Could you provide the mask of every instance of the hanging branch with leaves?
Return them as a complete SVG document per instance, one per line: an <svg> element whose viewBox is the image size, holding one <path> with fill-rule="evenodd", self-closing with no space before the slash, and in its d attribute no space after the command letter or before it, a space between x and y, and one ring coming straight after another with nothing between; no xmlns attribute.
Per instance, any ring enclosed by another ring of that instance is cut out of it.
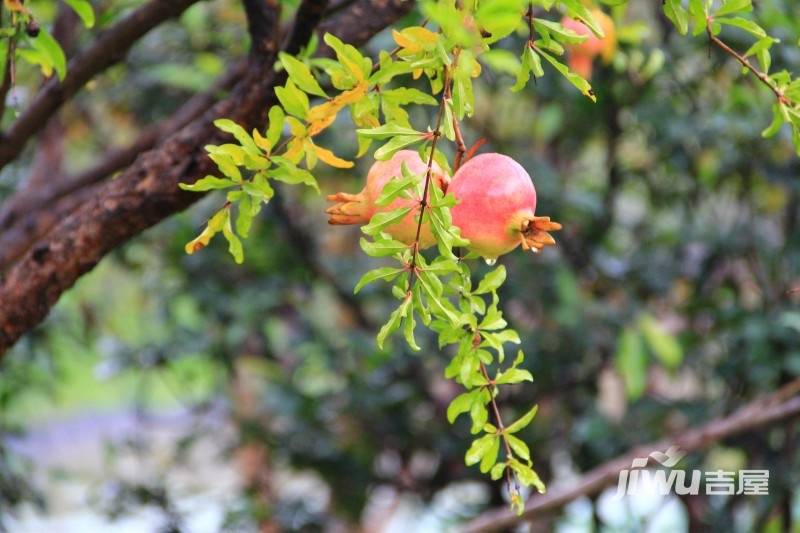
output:
<svg viewBox="0 0 800 533"><path fill-rule="evenodd" d="M282 54L279 60L289 79L275 91L280 104L270 109L267 130L249 133L230 120L217 120L217 127L233 136L237 143L206 147L222 176L208 176L183 188L193 191L226 190L226 199L199 236L185 246L188 253L199 251L221 232L236 262L244 261L243 238L247 238L255 216L273 196L272 180L320 188L312 172L320 161L336 168L351 168L353 164L314 141L347 108L356 128L357 158L366 155L375 141L383 143L372 153L376 161L361 194L338 193L328 198L337 203L328 210L332 224L362 224L360 246L368 256L393 263L366 272L355 286L355 292L376 281L388 282L397 304L376 336L381 350L393 333L400 332L411 350L422 350L414 337L419 323L437 334L439 347L452 354L444 374L465 389L449 405L446 416L451 423L468 413L472 438L464 460L497 480L504 476L512 507L521 512L524 504L520 484L544 492L544 485L534 470L530 449L516 434L530 424L536 415L536 405L507 425L498 401L502 386L533 380L531 373L521 367L525 355L520 349L510 364L506 362L507 344L520 344L520 337L503 319L498 291L507 277L503 265L492 269L474 286L470 264L482 255L493 265L497 256L478 252L453 221L452 209L459 201L448 189L449 176L464 168L475 150L467 150L460 123L474 114L473 79L481 75L482 63L499 74L511 74L517 79L511 90L521 91L531 79L546 76L545 63L593 102L596 97L587 78L561 60L568 50L579 56L579 46L591 44L588 58L614 51L613 35L603 41L612 19L579 0L483 0L459 3L429 0L419 5L427 23L392 31L397 49L380 52L376 63L328 33L322 39L335 53L335 59L315 57L315 39L298 57ZM690 14L695 22L695 32L707 31L711 41L743 63L778 95L777 113L783 118L766 133L774 133L786 119L797 130L795 94L798 90L785 72L768 76L770 37L751 22L730 15L749 10L750 0L730 0L712 14L709 2L690 0L688 12L678 0L666 0L663 10L683 34L687 32ZM546 217L536 217L532 216L513 228L524 248L535 251L555 242L548 232L561 227ZM759 41L741 57L716 37L722 24L740 27L759 37ZM411 124L407 106L437 106L433 126L420 131ZM496 44L515 33L527 36L520 59ZM444 139L453 144L453 165L440 145ZM764 71L757 71L747 60L748 55L757 55ZM423 79L429 84L430 93L417 88Z"/></svg>

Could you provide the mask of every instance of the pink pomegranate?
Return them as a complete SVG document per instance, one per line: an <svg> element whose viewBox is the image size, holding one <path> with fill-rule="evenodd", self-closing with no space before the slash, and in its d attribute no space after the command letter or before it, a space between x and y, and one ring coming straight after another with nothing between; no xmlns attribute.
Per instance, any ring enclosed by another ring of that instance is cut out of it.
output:
<svg viewBox="0 0 800 533"><path fill-rule="evenodd" d="M374 214L404 207L413 207L412 211L397 223L388 227L385 231L395 239L408 244L414 242L418 225L419 199L399 198L384 206L375 205L385 185L391 180L402 176L402 164L405 163L409 171L420 176L420 180L424 180L428 164L422 160L416 151L400 150L390 160L374 162L368 173L366 185L362 191L356 194L340 192L327 197L328 201L338 202L326 210L329 216L329 223L334 225L367 224ZM450 179L434 161L432 169L432 184L445 190ZM420 235L420 248L428 248L436 242L427 222L422 228Z"/></svg>
<svg viewBox="0 0 800 533"><path fill-rule="evenodd" d="M524 168L510 157L495 153L486 153L469 160L456 172L448 189L459 202L452 210L453 223L460 228L462 236L470 241L469 248L490 261L522 244L523 249L537 251L556 242L548 232L560 229L562 225L550 221L550 217L535 217L537 197L531 178Z"/></svg>
<svg viewBox="0 0 800 533"><path fill-rule="evenodd" d="M586 40L581 43L567 46L569 54L568 64L572 70L587 79L591 77L594 57L601 56L606 63L610 61L616 49L616 32L613 20L601 10L593 9L592 15L602 29L605 34L603 38L597 37L584 23L566 16L561 21L562 26L578 34L587 36Z"/></svg>

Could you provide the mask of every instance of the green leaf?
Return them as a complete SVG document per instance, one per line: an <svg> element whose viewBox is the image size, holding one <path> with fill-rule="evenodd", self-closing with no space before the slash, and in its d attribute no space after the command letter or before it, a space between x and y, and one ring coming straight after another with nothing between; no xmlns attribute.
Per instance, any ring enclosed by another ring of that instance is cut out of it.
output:
<svg viewBox="0 0 800 533"><path fill-rule="evenodd" d="M524 485L535 487L538 492L543 493L545 492L545 486L535 471L530 467L516 461L509 461L509 464L516 473L519 479Z"/></svg>
<svg viewBox="0 0 800 533"><path fill-rule="evenodd" d="M413 129L390 123L373 128L365 129L358 129L357 134L363 137L377 139L383 139L401 136L423 136L423 133Z"/></svg>
<svg viewBox="0 0 800 533"><path fill-rule="evenodd" d="M500 449L500 437L495 437L492 441L492 443L488 450L485 452L481 460L479 468L482 473L486 473L490 471L497 461L497 457Z"/></svg>
<svg viewBox="0 0 800 533"><path fill-rule="evenodd" d="M506 463L498 463L491 469L490 474L491 479L495 481L499 480L503 475L504 471L506 467Z"/></svg>
<svg viewBox="0 0 800 533"><path fill-rule="evenodd" d="M240 170L232 159L231 156L218 146L208 145L205 148L208 153L211 160L215 162L220 171L226 176L239 184L242 180L242 176Z"/></svg>
<svg viewBox="0 0 800 533"><path fill-rule="evenodd" d="M713 20L720 24L734 26L744 30L760 39L765 38L767 35L764 29L762 28L756 23L750 20L740 17L717 17Z"/></svg>
<svg viewBox="0 0 800 533"><path fill-rule="evenodd" d="M626 327L618 339L615 357L615 364L623 378L629 399L637 399L642 395L646 387L647 371L647 356L643 342L639 333L631 327Z"/></svg>
<svg viewBox="0 0 800 533"><path fill-rule="evenodd" d="M567 14L572 17L577 19L584 23L595 35L602 38L604 35L602 29L592 15L589 9L582 0L561 0L562 4L567 8Z"/></svg>
<svg viewBox="0 0 800 533"><path fill-rule="evenodd" d="M517 432L528 426L535 416L538 410L538 405L534 405L528 412L516 421L510 425L505 428L505 433L512 434Z"/></svg>
<svg viewBox="0 0 800 533"><path fill-rule="evenodd" d="M410 176L412 177L403 178L397 177L388 181L384 186L375 204L379 206L385 206L393 202L398 197L408 190L421 180L416 176ZM401 164L405 167L405 162Z"/></svg>
<svg viewBox="0 0 800 533"><path fill-rule="evenodd" d="M364 78L370 75L372 68L372 63L371 59L362 55L357 48L349 44L344 43L334 35L327 33L323 37L324 42L335 51L338 60L354 78Z"/></svg>
<svg viewBox="0 0 800 533"><path fill-rule="evenodd" d="M384 212L380 212L373 215L368 225L362 226L362 232L368 235L374 235L397 222L407 215L411 211L412 207L407 207Z"/></svg>
<svg viewBox="0 0 800 533"><path fill-rule="evenodd" d="M309 110L309 101L307 95L296 87L292 80L288 80L285 87L275 87L275 94L286 112L301 119L305 118Z"/></svg>
<svg viewBox="0 0 800 533"><path fill-rule="evenodd" d="M777 103L773 105L773 118L771 124L761 132L762 137L767 138L771 137L778 133L784 122L785 118L784 113L782 108L783 106Z"/></svg>
<svg viewBox="0 0 800 533"><path fill-rule="evenodd" d="M232 134L244 149L248 153L252 155L261 155L261 150L257 147L250 134L240 126L230 119L218 119L213 122L215 126L222 131Z"/></svg>
<svg viewBox="0 0 800 533"><path fill-rule="evenodd" d="M67 66L66 57L63 50L59 44L51 34L42 28L36 38L31 39L34 49L46 57L52 67L56 72L60 81L65 78Z"/></svg>
<svg viewBox="0 0 800 533"><path fill-rule="evenodd" d="M244 256L242 244L240 240L233 231L231 223L230 216L228 216L225 221L225 225L223 227L223 233L229 244L229 253L233 256L236 263L240 264L244 261Z"/></svg>
<svg viewBox="0 0 800 533"><path fill-rule="evenodd" d="M596 97L591 87L590 83L579 75L569 70L569 68L549 54L540 50L539 53L572 84L583 94L593 101L596 101Z"/></svg>
<svg viewBox="0 0 800 533"><path fill-rule="evenodd" d="M304 184L314 189L319 193L319 187L317 181L311 173L307 170L299 167L287 160L281 157L272 157L272 161L276 163L278 167L268 170L267 175L271 178L289 184Z"/></svg>
<svg viewBox="0 0 800 533"><path fill-rule="evenodd" d="M238 185L237 183L229 179L220 178L209 175L191 184L181 183L179 185L180 189L195 192L201 192L219 189L223 189Z"/></svg>
<svg viewBox="0 0 800 533"><path fill-rule="evenodd" d="M385 341L388 336L399 328L402 318L406 315L410 308L411 298L406 298L391 314L388 321L381 329L378 334L376 339L378 347L382 350Z"/></svg>
<svg viewBox="0 0 800 533"><path fill-rule="evenodd" d="M506 326L507 322L503 319L502 314L495 305L489 307L484 318L479 325L479 329L488 331L500 329Z"/></svg>
<svg viewBox="0 0 800 533"><path fill-rule="evenodd" d="M473 401L469 412L472 423L470 432L475 435L481 431L488 420L488 410L483 402L479 401ZM465 360L462 366L468 370L462 372L462 381L467 381L465 377L473 372L474 365L474 361Z"/></svg>
<svg viewBox="0 0 800 533"><path fill-rule="evenodd" d="M452 304L444 298L440 296L440 292L437 292L435 287L432 285L430 280L436 277L427 277L423 271L418 279L423 289L427 294L429 303L431 307L437 315L446 319L451 325L455 325L459 323L458 317L452 308Z"/></svg>
<svg viewBox="0 0 800 533"><path fill-rule="evenodd" d="M721 7L714 13L713 17L718 17L733 14L735 13L748 12L752 11L752 5L751 0L726 0L722 2Z"/></svg>
<svg viewBox="0 0 800 533"><path fill-rule="evenodd" d="M367 272L363 275L354 288L354 293L358 293L364 286L370 283L381 279L389 281L404 270L402 268L388 267L382 267Z"/></svg>
<svg viewBox="0 0 800 533"><path fill-rule="evenodd" d="M386 160L392 157L396 152L405 147L423 140L422 136L416 135L414 136L398 136L391 139L377 150L374 155L375 159L380 160Z"/></svg>
<svg viewBox="0 0 800 533"><path fill-rule="evenodd" d="M413 310L411 310L407 315L404 320L403 325L403 333L407 343L410 348L414 351L420 351L421 349L417 343L414 337L414 331L416 323L413 314Z"/></svg>
<svg viewBox="0 0 800 533"><path fill-rule="evenodd" d="M519 383L525 381L533 382L533 378L530 372L526 370L515 368L510 368L507 370L499 374L495 381L496 384L508 384Z"/></svg>
<svg viewBox="0 0 800 533"><path fill-rule="evenodd" d="M477 287L473 294L483 294L496 291L503 283L506 279L507 274L504 265L500 265L492 271L486 274Z"/></svg>
<svg viewBox="0 0 800 533"><path fill-rule="evenodd" d="M417 89L405 87L387 90L383 90L380 94L382 98L387 99L395 103L403 105L411 104L430 105L437 105L437 100L431 95L423 92Z"/></svg>
<svg viewBox="0 0 800 533"><path fill-rule="evenodd" d="M683 351L681 346L677 339L664 330L658 322L650 315L644 313L639 320L639 325L647 344L655 356L667 367L673 369L679 367L683 359Z"/></svg>
<svg viewBox="0 0 800 533"><path fill-rule="evenodd" d="M665 0L663 3L663 9L665 14L673 23L681 35L686 35L688 31L688 14L681 4L681 0Z"/></svg>
<svg viewBox="0 0 800 533"><path fill-rule="evenodd" d="M402 242L390 239L385 240L369 241L362 237L360 240L360 245L363 251L368 255L372 257L385 257L401 253L409 249L409 245Z"/></svg>
<svg viewBox="0 0 800 533"><path fill-rule="evenodd" d="M756 56L762 69L768 73L771 65L771 57L769 49L775 43L780 41L770 37L766 37L757 41L745 52L744 56L748 57L752 55Z"/></svg>
<svg viewBox="0 0 800 533"><path fill-rule="evenodd" d="M459 415L470 411L472 405L475 398L475 391L470 391L461 394L451 401L447 410L447 418L449 423L453 424Z"/></svg>
<svg viewBox="0 0 800 533"><path fill-rule="evenodd" d="M578 44L587 40L588 36L577 33L565 27L561 24L557 22L551 21L541 18L534 18L534 27L540 32L546 32L555 36L560 42L571 44Z"/></svg>
<svg viewBox="0 0 800 533"><path fill-rule="evenodd" d="M530 462L530 454L528 446L520 439L513 435L509 434L506 437L510 446L514 453L521 458L527 462Z"/></svg>
<svg viewBox="0 0 800 533"><path fill-rule="evenodd" d="M465 456L465 462L468 467L479 462L483 457L491 448L493 445L493 441L499 437L489 434L481 437L473 441Z"/></svg>
<svg viewBox="0 0 800 533"><path fill-rule="evenodd" d="M266 137L270 145L270 150L275 147L279 140L280 139L283 128L285 117L283 109L279 105L275 105L270 108L268 118L268 126L266 134Z"/></svg>
<svg viewBox="0 0 800 533"><path fill-rule="evenodd" d="M95 23L95 15L91 3L87 0L65 0L68 5L79 15L85 27L92 28Z"/></svg>
<svg viewBox="0 0 800 533"><path fill-rule="evenodd" d="M253 219L259 212L261 208L261 202L255 200L249 195L244 195L239 201L237 205L238 209L238 215L236 221L236 232L244 238L246 239L252 226Z"/></svg>
<svg viewBox="0 0 800 533"><path fill-rule="evenodd" d="M327 95L312 74L308 66L301 61L290 55L284 52L280 52L279 56L281 63L286 70L290 78L296 85L300 89L307 93L327 98Z"/></svg>

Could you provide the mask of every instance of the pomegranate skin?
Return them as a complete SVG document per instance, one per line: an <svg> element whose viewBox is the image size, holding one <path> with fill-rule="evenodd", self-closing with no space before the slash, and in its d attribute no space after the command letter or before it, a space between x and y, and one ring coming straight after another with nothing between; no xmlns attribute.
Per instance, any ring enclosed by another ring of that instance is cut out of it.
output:
<svg viewBox="0 0 800 533"><path fill-rule="evenodd" d="M480 154L465 163L456 173L448 189L460 202L451 209L454 224L460 228L462 236L470 241L470 249L488 259L493 259L512 250L521 243L520 228L524 220L533 219L537 200L535 188L529 175L521 165L508 156L495 153Z"/></svg>
<svg viewBox="0 0 800 533"><path fill-rule="evenodd" d="M338 202L327 210L330 224L365 224L377 213L405 207L413 207L411 211L397 223L388 227L384 230L395 239L408 244L414 243L418 225L417 218L419 211L419 199L399 198L384 206L375 205L384 187L390 180L402 177L402 166L404 162L409 171L420 176L420 180L424 180L428 164L422 160L417 152L410 150L401 150L388 160L375 162L369 170L364 190L356 194L340 193L328 196L328 200ZM449 180L447 175L435 161L432 167L432 185L444 190ZM427 248L435 244L435 239L427 222L422 228L420 234L420 248Z"/></svg>

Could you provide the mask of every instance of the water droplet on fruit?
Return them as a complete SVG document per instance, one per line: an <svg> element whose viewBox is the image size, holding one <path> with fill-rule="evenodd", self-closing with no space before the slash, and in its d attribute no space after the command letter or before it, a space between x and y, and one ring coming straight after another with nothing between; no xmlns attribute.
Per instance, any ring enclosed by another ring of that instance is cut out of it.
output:
<svg viewBox="0 0 800 533"><path fill-rule="evenodd" d="M497 258L491 258L487 257L483 259L487 265L492 266L496 264L497 260Z"/></svg>

